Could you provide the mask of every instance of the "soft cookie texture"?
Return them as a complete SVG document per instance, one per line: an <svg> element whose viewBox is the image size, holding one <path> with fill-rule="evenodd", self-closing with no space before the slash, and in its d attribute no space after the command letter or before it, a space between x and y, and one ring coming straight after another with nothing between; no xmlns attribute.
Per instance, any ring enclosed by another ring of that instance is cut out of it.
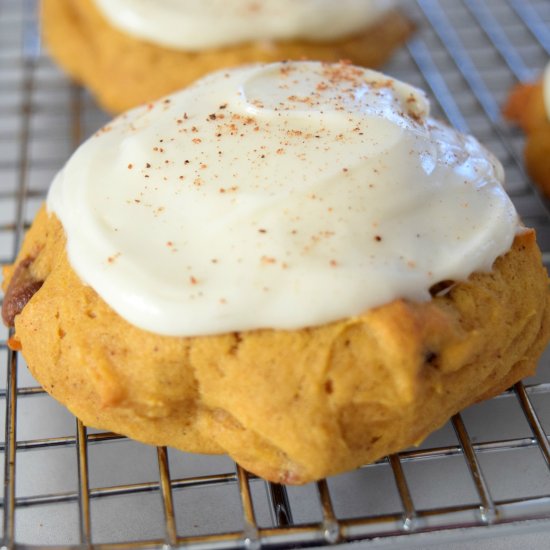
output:
<svg viewBox="0 0 550 550"><path fill-rule="evenodd" d="M525 165L530 176L546 196L550 198L550 164L548 160L550 156L550 120L545 107L543 91L543 82L541 80L535 83L526 83L517 85L512 91L503 109L504 116L509 120L519 125L526 135L526 142L524 151Z"/></svg>
<svg viewBox="0 0 550 550"><path fill-rule="evenodd" d="M408 39L413 30L413 24L398 11L391 11L363 32L343 40L324 42L290 41L251 43L230 47L209 49L201 52L189 52L170 49L137 39L114 28L98 10L92 0L42 0L43 35L49 52L72 77L90 88L101 105L110 112L116 113L160 97L184 86L209 72L246 63L308 58L325 61L348 59L359 65L375 67L385 62L394 51Z"/></svg>
<svg viewBox="0 0 550 550"><path fill-rule="evenodd" d="M92 288L82 283L67 261L64 230L56 217L41 209L14 264L4 269L5 308L15 315L15 335L11 346L20 347L31 371L46 390L90 426L115 431L147 443L176 447L188 451L229 454L246 469L275 482L299 484L342 472L419 442L464 406L497 394L535 370L537 359L549 339L550 319L548 280L532 230L519 233L509 253L497 259L490 273L474 273L467 281L438 285L430 302L417 304L399 299L362 315L329 324L295 331L262 330L192 338L159 336L134 327L115 313ZM33 293L24 291L31 284L35 292L27 303L10 301Z"/></svg>

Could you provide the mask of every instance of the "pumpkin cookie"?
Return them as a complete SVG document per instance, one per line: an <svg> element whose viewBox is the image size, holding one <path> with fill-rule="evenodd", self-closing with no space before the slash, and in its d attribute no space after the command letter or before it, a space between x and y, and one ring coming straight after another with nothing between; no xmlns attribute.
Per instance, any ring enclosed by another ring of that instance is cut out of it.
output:
<svg viewBox="0 0 550 550"><path fill-rule="evenodd" d="M550 198L550 164L548 160L550 156L550 68L547 68L543 77L534 83L526 83L518 84L511 92L503 109L504 117L517 124L525 132L526 138L524 153L525 165L530 176L546 196Z"/></svg>
<svg viewBox="0 0 550 550"><path fill-rule="evenodd" d="M252 472L272 481L297 484L346 471L421 441L463 407L496 394L533 372L550 335L549 283L532 230L524 228L502 186L504 176L499 162L476 141L429 117L429 101L419 90L379 73L343 64L292 62L250 66L212 74L183 91L120 116L81 146L56 178L14 264L5 268L3 320L16 328L10 345L20 348L32 372L46 390L90 426L115 431L147 443L206 453L227 453Z"/></svg>
<svg viewBox="0 0 550 550"><path fill-rule="evenodd" d="M413 25L401 12L390 8L392 3L372 0L346 0L342 2L311 0L277 0L258 2L247 0L188 2L175 3L134 0L42 0L42 23L44 40L51 55L73 78L89 87L102 106L110 112L117 113L175 91L211 71L246 63L308 58L327 61L347 59L364 66L379 66L387 60L394 50L405 42L413 31Z"/></svg>

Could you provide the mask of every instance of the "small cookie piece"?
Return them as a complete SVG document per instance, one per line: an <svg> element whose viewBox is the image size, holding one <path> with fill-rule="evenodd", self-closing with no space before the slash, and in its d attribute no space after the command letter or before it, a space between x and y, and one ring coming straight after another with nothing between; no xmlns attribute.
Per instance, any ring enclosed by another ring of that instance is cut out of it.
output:
<svg viewBox="0 0 550 550"><path fill-rule="evenodd" d="M545 98L545 94L550 94L550 90L546 89L550 83L550 72L548 78L542 78L534 83L522 83L513 88L503 108L503 114L506 119L517 124L526 133L526 141L524 151L525 164L528 174L546 196L550 198L550 164L548 160L550 156L550 115Z"/></svg>

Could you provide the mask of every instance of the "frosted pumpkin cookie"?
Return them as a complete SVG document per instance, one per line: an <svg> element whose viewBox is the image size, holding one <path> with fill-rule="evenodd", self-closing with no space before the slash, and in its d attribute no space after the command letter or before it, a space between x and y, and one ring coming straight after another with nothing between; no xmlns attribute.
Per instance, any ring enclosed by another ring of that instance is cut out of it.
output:
<svg viewBox="0 0 550 550"><path fill-rule="evenodd" d="M533 371L549 336L549 286L532 230L524 228L502 186L504 175L499 162L476 141L429 117L429 102L420 90L376 72L347 65L298 62L249 66L212 74L178 93L120 116L81 146L57 176L14 264L5 268L4 321L16 328L10 345L21 349L31 370L44 388L88 425L118 432L148 443L199 452L227 453L252 472L276 482L299 484L344 471L419 442L461 408L499 392Z"/></svg>
<svg viewBox="0 0 550 550"><path fill-rule="evenodd" d="M550 63L540 79L534 83L520 83L511 91L503 110L504 116L509 120L519 125L526 135L526 142L524 151L525 165L530 176L546 196L550 198L550 164L548 160L550 156Z"/></svg>
<svg viewBox="0 0 550 550"><path fill-rule="evenodd" d="M394 7L392 0L233 0L42 0L43 35L49 52L70 75L90 88L102 106L112 112L119 112L154 99L176 90L212 71L245 63L308 58L329 61L348 59L363 66L379 66L409 37L413 29L413 24Z"/></svg>

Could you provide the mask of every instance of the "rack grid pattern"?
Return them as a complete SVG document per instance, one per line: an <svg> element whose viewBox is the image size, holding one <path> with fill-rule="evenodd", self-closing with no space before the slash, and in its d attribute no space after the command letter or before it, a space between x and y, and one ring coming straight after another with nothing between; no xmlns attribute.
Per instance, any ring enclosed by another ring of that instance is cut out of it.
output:
<svg viewBox="0 0 550 550"><path fill-rule="evenodd" d="M0 447L4 458L1 535L3 548L35 548L50 545L99 549L171 547L242 549L326 545L384 537L459 528L485 527L550 517L550 353L543 357L537 376L516 385L495 399L463 411L417 449L407 450L345 475L299 488L281 486L258 479L223 457L199 457L163 448L146 447L115 434L89 429L55 404L31 378L20 355L7 348L8 331L0 329L0 359L3 369L0 390L0 414L5 414L5 431ZM434 103L434 114L475 135L497 154L507 171L507 188L526 224L536 228L545 263L550 264L550 205L528 181L522 166L522 135L502 121L499 109L509 89L516 81L534 79L550 57L550 3L546 0L410 0L403 5L419 26L415 36L384 70L428 91ZM107 120L86 92L68 81L41 50L37 14L37 0L0 0L0 262L11 262L55 172L81 141Z"/></svg>

